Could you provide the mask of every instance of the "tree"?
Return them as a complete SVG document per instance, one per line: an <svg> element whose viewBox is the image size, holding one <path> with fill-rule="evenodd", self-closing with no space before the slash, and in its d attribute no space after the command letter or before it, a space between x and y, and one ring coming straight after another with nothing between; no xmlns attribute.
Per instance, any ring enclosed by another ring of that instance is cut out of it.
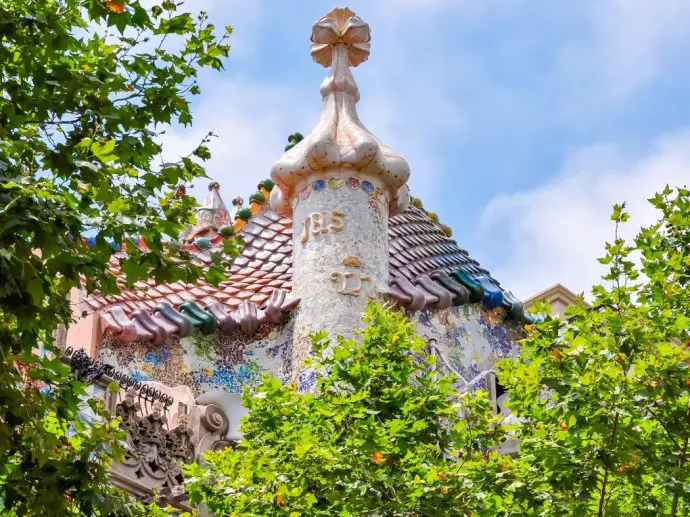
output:
<svg viewBox="0 0 690 517"><path fill-rule="evenodd" d="M206 454L206 466L193 465L186 471L192 503L202 503L217 515L315 516L468 515L473 511L483 515L498 515L503 504L501 489L510 482L501 478L513 459L499 456L495 449L505 437L486 392L459 391L453 380L434 371L435 359L425 351L425 345L403 313L385 306L369 305L364 321L367 326L355 339L338 338L332 343L323 332L313 336L312 345L316 356L313 366L319 373L315 392L304 393L269 376L253 391L245 392L244 401L250 412L243 424L244 436L237 448Z"/></svg>
<svg viewBox="0 0 690 517"><path fill-rule="evenodd" d="M204 12L195 17L181 10L181 2L165 0L145 9L138 0L11 0L0 5L0 298L0 507L17 515L106 514L126 512L106 496L106 467L118 434L110 421L88 426L77 417L85 387L70 376L51 340L56 327L69 324L73 314L69 302L69 290L78 286L112 295L119 289L108 263L123 243L128 254L118 260L129 286L153 276L157 282L194 281L203 275L211 282L223 279L222 256L215 253L213 266L204 271L171 243L193 219L194 199L185 195L183 185L205 175L201 162L209 158L208 138L180 161L157 164L162 151L160 136L170 123L191 124L190 97L200 92L196 74L203 68L220 69L228 51L229 27L219 38ZM228 239L225 251L230 256L236 252L235 242Z"/></svg>
<svg viewBox="0 0 690 517"><path fill-rule="evenodd" d="M619 226L629 218L623 205L613 208L617 236L600 262L608 266L608 273L603 278L611 287L594 286L591 308L583 303L568 310L569 319L548 318L532 330L521 343L521 354L517 360L505 360L501 366L501 381L510 391L510 407L522 422L519 429L520 453L516 468L529 493L532 508L539 508L539 515L685 515L690 507L690 470L687 466L690 420L690 191L683 189L667 189L650 200L663 216L658 223L641 231L631 245L618 236Z"/></svg>

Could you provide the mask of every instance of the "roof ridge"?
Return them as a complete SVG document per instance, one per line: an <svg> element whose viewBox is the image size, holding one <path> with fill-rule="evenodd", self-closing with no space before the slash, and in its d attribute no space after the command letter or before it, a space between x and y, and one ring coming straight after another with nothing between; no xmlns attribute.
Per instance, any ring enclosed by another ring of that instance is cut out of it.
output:
<svg viewBox="0 0 690 517"><path fill-rule="evenodd" d="M453 233L452 229L449 225L441 223L438 215L436 212L430 211L424 208L422 200L418 197L410 196L410 204L412 205L424 213L445 232L448 237L452 237Z"/></svg>

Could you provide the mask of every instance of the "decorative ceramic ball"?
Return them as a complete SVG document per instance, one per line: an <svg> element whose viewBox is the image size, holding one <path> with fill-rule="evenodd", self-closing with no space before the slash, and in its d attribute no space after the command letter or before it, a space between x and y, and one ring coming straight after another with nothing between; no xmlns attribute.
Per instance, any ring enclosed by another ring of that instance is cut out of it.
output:
<svg viewBox="0 0 690 517"><path fill-rule="evenodd" d="M285 152L289 150L300 142L304 138L302 134L298 132L295 132L288 137L288 144L285 148Z"/></svg>
<svg viewBox="0 0 690 517"><path fill-rule="evenodd" d="M264 195L260 192L256 191L258 192L253 193L249 198L249 203L256 202L260 204L261 204L265 203L266 199Z"/></svg>
<svg viewBox="0 0 690 517"><path fill-rule="evenodd" d="M248 221L252 214L249 208L241 208L237 213L237 218L241 219L245 221Z"/></svg>
<svg viewBox="0 0 690 517"><path fill-rule="evenodd" d="M194 242L196 246L200 249L204 250L209 248L211 243L209 239L207 238L201 237L197 237Z"/></svg>
<svg viewBox="0 0 690 517"><path fill-rule="evenodd" d="M235 233L234 227L231 225L224 225L219 228L219 231L220 235L226 238L232 237Z"/></svg>
<svg viewBox="0 0 690 517"><path fill-rule="evenodd" d="M271 192L275 184L271 179L264 179L257 187L257 189L261 189L261 187L264 187L267 191Z"/></svg>
<svg viewBox="0 0 690 517"><path fill-rule="evenodd" d="M299 132L295 132L288 137L288 141L291 143L297 143L303 140L303 135Z"/></svg>

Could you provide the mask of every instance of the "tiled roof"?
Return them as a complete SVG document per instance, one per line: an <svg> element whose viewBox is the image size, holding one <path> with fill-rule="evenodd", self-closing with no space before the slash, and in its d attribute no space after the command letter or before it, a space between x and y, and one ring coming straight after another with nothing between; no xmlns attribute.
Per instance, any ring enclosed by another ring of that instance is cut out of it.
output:
<svg viewBox="0 0 690 517"><path fill-rule="evenodd" d="M131 290L123 289L122 294L115 296L105 296L95 293L84 300L82 310L91 312L119 305L127 315L136 309L153 310L157 304L164 302L177 307L187 300L191 300L204 307L212 303L219 303L231 310L237 309L243 301L248 301L258 306L265 304L274 289L279 288L289 291L291 287L292 243L292 232L291 221L268 210L251 218L241 232L245 242L243 253L234 260L230 272L230 279L220 283L217 288L200 279L197 284L188 284L179 281L171 284L155 285L153 278L146 284L141 283ZM111 270L120 280L120 285L124 287L124 276L120 271L118 253L111 261ZM195 256L205 263L210 263L212 248L195 251Z"/></svg>
<svg viewBox="0 0 690 517"><path fill-rule="evenodd" d="M180 313L200 328L214 329L203 324L204 315L214 316L223 329L238 326L250 334L263 321L277 321L280 315L299 303L289 295L292 277L292 221L269 209L267 203L239 230L245 241L243 252L232 263L229 279L214 287L201 280L193 285L180 282L155 286L153 279L117 296L92 295L83 300L85 312L104 311L104 325L127 339L162 339L170 333L183 332L182 326L173 321ZM512 315L521 319L529 319L522 306L510 293L503 290L484 268L453 240L421 208L411 205L406 211L391 218L389 222L390 264L389 293L411 312L426 307L444 308L450 305L481 302L490 307L505 306ZM222 244L221 239L210 238L211 248L195 250L195 255L204 262L209 262L211 250ZM124 285L116 255L112 262L112 270ZM155 322L162 324L164 336L152 330Z"/></svg>
<svg viewBox="0 0 690 517"><path fill-rule="evenodd" d="M471 275L483 275L489 277L489 272L481 267L478 262L470 257L467 251L458 247L457 243L445 234L442 228L428 217L424 211L411 204L406 211L391 218L389 225L390 269L392 275L402 275L410 281L424 274L428 274L441 270L449 272L461 268ZM499 286L498 282L492 279L495 285Z"/></svg>

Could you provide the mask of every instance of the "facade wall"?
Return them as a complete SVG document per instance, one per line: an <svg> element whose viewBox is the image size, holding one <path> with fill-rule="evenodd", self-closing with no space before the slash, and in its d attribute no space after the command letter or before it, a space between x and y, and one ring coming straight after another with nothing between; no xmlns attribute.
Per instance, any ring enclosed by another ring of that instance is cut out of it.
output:
<svg viewBox="0 0 690 517"><path fill-rule="evenodd" d="M284 324L263 324L250 339L239 330L228 335L218 333L207 336L197 333L185 338L171 337L164 346L157 346L147 342L136 341L124 344L112 335L105 335L99 350L99 359L139 381L157 381L171 387L183 385L188 386L196 396L209 391L219 389L233 393L241 393L246 386L260 380L263 373L271 373L287 381L291 371L291 351L293 319Z"/></svg>
<svg viewBox="0 0 690 517"><path fill-rule="evenodd" d="M482 372L493 368L501 358L517 353L518 349L516 342L520 337L521 325L517 322L506 318L503 309L487 310L479 305L456 306L441 310L422 310L416 316L416 327L421 336L427 341L435 339L436 345L451 366L469 382ZM479 387L488 388L485 383L480 383Z"/></svg>
<svg viewBox="0 0 690 517"><path fill-rule="evenodd" d="M294 314L291 320L282 325L264 324L251 339L239 331L230 335L219 334L205 336L198 334L185 338L173 337L162 347L139 341L124 344L113 336L105 335L99 350L99 359L138 380L160 382L171 387L184 385L189 387L195 396L218 389L233 393L241 393L245 387L260 380L263 373L273 374L285 381L295 380L301 389L310 389L315 383L314 371L310 369L301 373L298 379L292 379L292 338L308 341L306 336L293 336ZM520 337L520 323L505 319L502 309L488 311L477 304L438 310L423 310L415 315L415 326L426 341L433 340L450 365L468 381L485 370L493 368L500 358L517 352L516 340Z"/></svg>

